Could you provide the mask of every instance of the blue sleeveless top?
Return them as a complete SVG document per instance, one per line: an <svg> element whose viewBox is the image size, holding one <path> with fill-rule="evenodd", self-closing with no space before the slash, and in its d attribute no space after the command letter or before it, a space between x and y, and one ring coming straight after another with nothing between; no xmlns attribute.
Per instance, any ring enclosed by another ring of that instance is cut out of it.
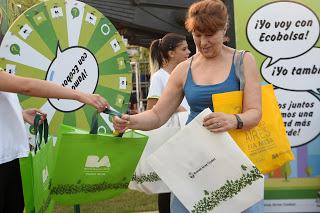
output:
<svg viewBox="0 0 320 213"><path fill-rule="evenodd" d="M186 81L184 86L184 90L185 96L190 107L190 113L187 122L187 124L197 116L201 112L205 109L209 107L213 112L214 110L212 102L212 94L214 94L240 90L240 84L239 80L236 75L235 66L232 59L231 68L227 79L223 82L217 84L209 85L198 85L193 82L192 74L191 70L192 58L189 67ZM234 59L234 54L233 57Z"/></svg>

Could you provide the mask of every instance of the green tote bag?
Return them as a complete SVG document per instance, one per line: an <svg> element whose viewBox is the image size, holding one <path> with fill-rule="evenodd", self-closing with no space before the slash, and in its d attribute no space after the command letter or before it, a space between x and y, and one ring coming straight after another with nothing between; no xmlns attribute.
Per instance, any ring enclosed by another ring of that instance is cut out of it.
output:
<svg viewBox="0 0 320 213"><path fill-rule="evenodd" d="M19 161L20 165L21 179L22 183L24 200L25 210L26 213L31 213L35 212L34 202L33 187L33 170L32 155L33 154L29 153L28 157L20 158Z"/></svg>
<svg viewBox="0 0 320 213"><path fill-rule="evenodd" d="M54 206L54 202L51 197L50 192L50 187L52 179L53 162L52 160L52 139L53 138L49 137L48 142L40 144L40 148L36 152L32 152L33 170L34 186L33 190L34 194L34 199L35 209L36 213L48 212L52 212Z"/></svg>
<svg viewBox="0 0 320 213"><path fill-rule="evenodd" d="M137 133L133 131L125 133L122 137L117 137L111 134L97 134L98 125L97 122L97 115L95 112L90 133L65 125L61 125L58 130L58 137L55 149L57 149L56 154L55 165L51 187L51 194L53 198L57 203L69 205L79 204L109 199L127 190L128 186L147 141L147 136Z"/></svg>
<svg viewBox="0 0 320 213"><path fill-rule="evenodd" d="M48 133L48 124L46 119L40 126L39 124L41 117L40 115L36 115L34 122L35 144L34 149L30 152L28 157L20 159L20 167L22 179L23 190L25 205L25 212L29 213L32 212L51 212L53 208L54 204L51 198L49 189L51 182L51 174L53 166L52 155L51 151L52 149L52 139Z"/></svg>

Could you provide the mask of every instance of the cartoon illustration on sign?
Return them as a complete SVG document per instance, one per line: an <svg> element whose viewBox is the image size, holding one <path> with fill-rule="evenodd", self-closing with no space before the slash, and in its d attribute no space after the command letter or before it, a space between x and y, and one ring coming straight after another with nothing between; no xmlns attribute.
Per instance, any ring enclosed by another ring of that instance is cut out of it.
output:
<svg viewBox="0 0 320 213"><path fill-rule="evenodd" d="M295 1L281 1L263 0L257 1L243 0L241 1L234 1L236 38L237 48L251 51L255 55L263 83L269 83L273 85L286 130L295 158L296 159L271 172L265 182L265 212L320 212L320 206L316 204L317 194L320 189L319 181L320 169L319 163L320 159L320 71L320 43L319 39L320 31L319 23L320 1L299 0Z"/></svg>
<svg viewBox="0 0 320 213"><path fill-rule="evenodd" d="M272 84L277 88L276 93L291 145L293 147L304 145L319 136L320 130L320 114L319 107L320 103L319 99L320 91L320 61L314 59L320 57L320 48L315 46L319 38L320 28L318 17L312 10L301 4L293 2L284 2L286 1L267 4L260 8L252 14L247 24L247 36L250 43L257 51L263 55L267 56L261 67L261 75L265 81ZM283 14L284 9L287 13Z"/></svg>

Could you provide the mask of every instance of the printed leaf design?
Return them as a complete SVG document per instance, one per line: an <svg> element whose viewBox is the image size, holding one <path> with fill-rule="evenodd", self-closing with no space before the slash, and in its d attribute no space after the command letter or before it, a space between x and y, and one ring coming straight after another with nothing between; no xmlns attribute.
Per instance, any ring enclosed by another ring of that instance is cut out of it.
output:
<svg viewBox="0 0 320 213"><path fill-rule="evenodd" d="M204 197L196 203L193 207L192 213L204 213L212 210L222 202L227 200L235 196L236 195L243 189L249 185L252 185L253 182L261 178L263 178L263 176L258 169L254 166L253 165L252 169L245 174L242 175L239 179L235 180L227 180L225 184L215 191L209 192L206 190L204 190ZM241 165L241 169L246 170L248 169L245 165Z"/></svg>
<svg viewBox="0 0 320 213"><path fill-rule="evenodd" d="M159 176L154 172L152 172L148 174L143 174L139 176L135 175L137 174L135 172L132 178L132 181L137 182L135 183L141 184L145 182L154 182L159 181L161 180Z"/></svg>

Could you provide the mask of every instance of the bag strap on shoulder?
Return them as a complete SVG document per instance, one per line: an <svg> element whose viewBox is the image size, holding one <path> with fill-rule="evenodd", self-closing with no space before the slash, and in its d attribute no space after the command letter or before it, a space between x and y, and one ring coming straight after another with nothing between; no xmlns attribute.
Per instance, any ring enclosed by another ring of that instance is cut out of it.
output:
<svg viewBox="0 0 320 213"><path fill-rule="evenodd" d="M191 58L188 68L188 72L191 68L191 67L193 60L194 57L192 55Z"/></svg>
<svg viewBox="0 0 320 213"><path fill-rule="evenodd" d="M240 90L243 90L245 86L244 66L243 59L246 52L245 50L240 50L236 52L234 59L235 71L236 75L240 82Z"/></svg>

